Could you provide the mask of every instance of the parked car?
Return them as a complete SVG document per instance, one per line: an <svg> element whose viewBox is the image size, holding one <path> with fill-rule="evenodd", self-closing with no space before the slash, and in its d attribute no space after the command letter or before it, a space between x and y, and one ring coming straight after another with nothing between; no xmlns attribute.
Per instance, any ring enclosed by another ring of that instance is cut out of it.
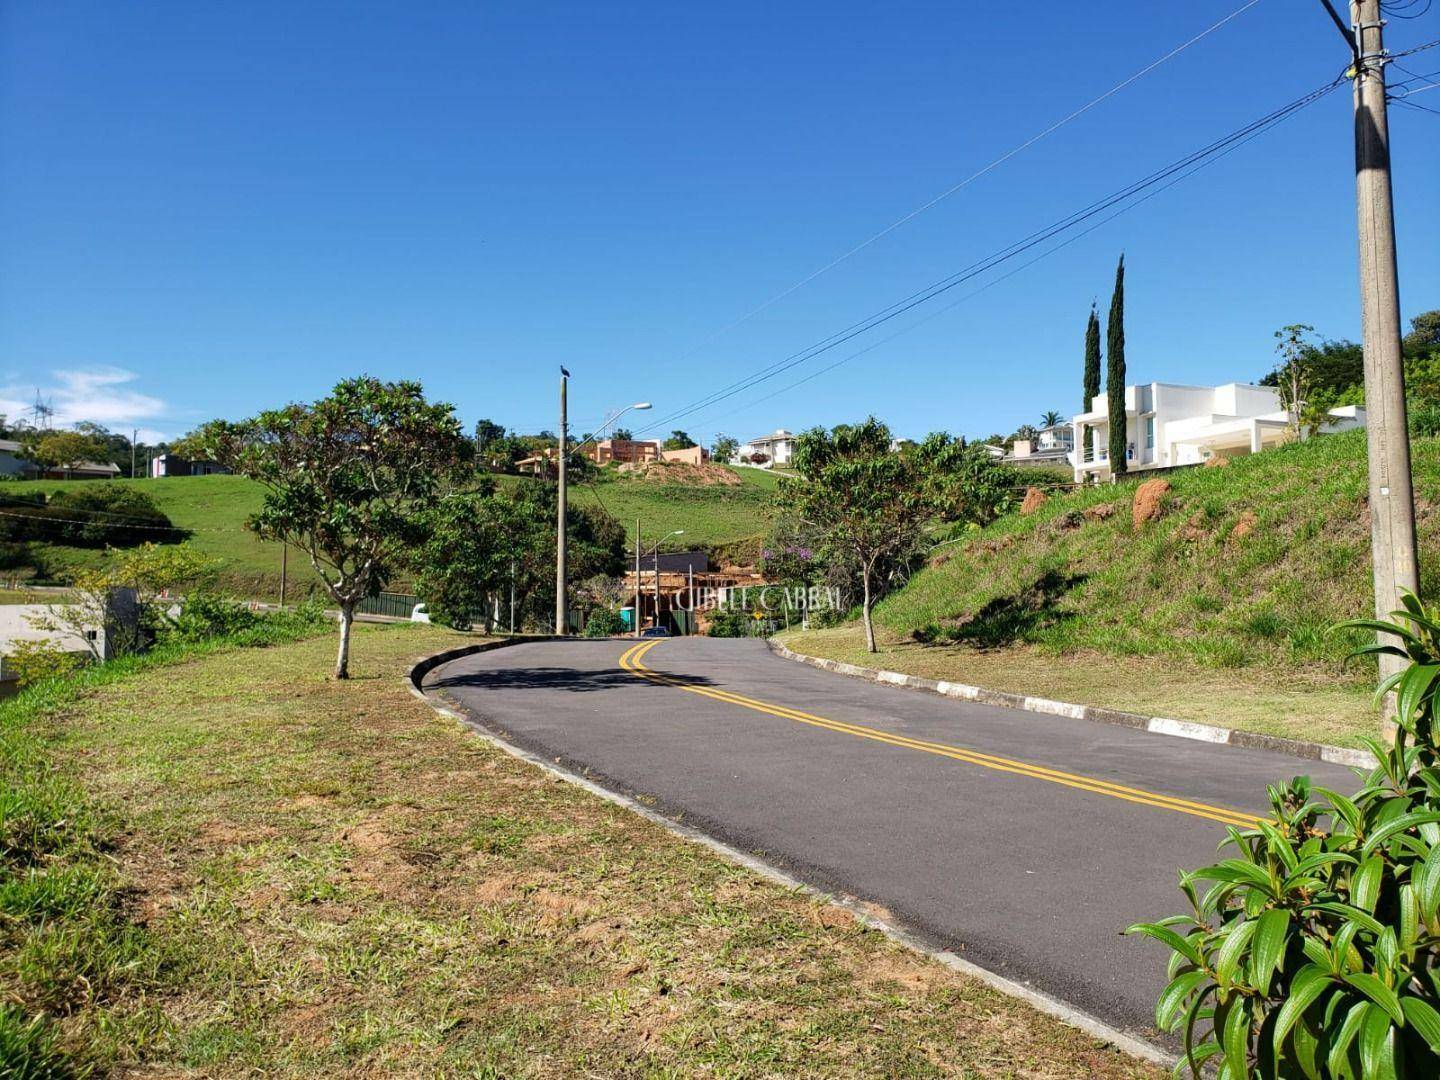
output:
<svg viewBox="0 0 1440 1080"><path fill-rule="evenodd" d="M660 638L672 636L670 630L663 626L652 626L642 629L640 636L643 637Z"/></svg>
<svg viewBox="0 0 1440 1080"><path fill-rule="evenodd" d="M413 608L410 617L411 622L430 624L432 622L426 603L417 603Z"/></svg>

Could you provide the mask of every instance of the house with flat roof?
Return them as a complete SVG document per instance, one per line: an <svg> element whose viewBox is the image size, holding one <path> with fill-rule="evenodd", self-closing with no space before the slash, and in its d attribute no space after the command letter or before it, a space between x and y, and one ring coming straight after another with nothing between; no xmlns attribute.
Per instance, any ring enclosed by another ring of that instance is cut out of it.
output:
<svg viewBox="0 0 1440 1080"><path fill-rule="evenodd" d="M1201 464L1213 457L1243 456L1286 442L1290 437L1290 418L1275 389L1237 382L1211 387L1156 383L1126 386L1125 392L1127 472L1133 472ZM1109 455L1109 422L1107 396L1103 393L1093 397L1090 410L1074 417L1070 423L1074 447L1069 456L1076 482L1100 482L1113 477ZM1357 405L1331 409L1321 430L1328 433L1365 426L1365 409Z"/></svg>
<svg viewBox="0 0 1440 1080"><path fill-rule="evenodd" d="M219 475L228 474L229 470L217 462L204 459L187 459L175 454L166 452L153 458L150 464L150 474L152 478L187 476Z"/></svg>

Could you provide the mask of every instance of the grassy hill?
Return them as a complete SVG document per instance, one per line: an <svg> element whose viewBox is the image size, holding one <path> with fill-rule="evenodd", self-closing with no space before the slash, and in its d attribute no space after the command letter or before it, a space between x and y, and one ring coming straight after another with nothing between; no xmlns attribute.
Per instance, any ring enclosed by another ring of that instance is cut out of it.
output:
<svg viewBox="0 0 1440 1080"><path fill-rule="evenodd" d="M1137 480L1052 498L1033 516L1011 515L961 542L938 549L928 568L876 610L880 625L920 641L965 643L986 649L1021 642L1059 652L1086 649L1122 656L1167 656L1214 667L1334 665L1344 656L1349 642L1327 629L1341 620L1370 614L1371 590L1364 434L1352 431L1231 461L1225 468L1199 468L1163 474L1172 485L1159 520L1135 527L1131 511ZM1432 587L1440 570L1436 542L1440 537L1440 439L1415 440L1415 472L1423 577Z"/></svg>
<svg viewBox="0 0 1440 1080"><path fill-rule="evenodd" d="M573 504L583 506L602 505L632 531L638 514L646 537L659 537L676 529L685 529L684 543L710 547L724 545L765 531L762 515L777 479L763 470L738 469L739 485L705 487L671 484L607 473L593 483L580 483L571 488ZM242 527L246 517L260 508L263 490L251 481L233 475L107 481L112 484L134 486L148 493L176 526L189 531L193 545L225 562L227 585L244 595L272 599L278 592L281 563L280 545L262 542ZM45 578L63 578L68 570L104 558L102 551L51 544L36 544L33 551ZM318 584L305 559L292 551L288 566L291 596L299 596ZM0 490L0 495L58 491L101 481L36 481L15 483ZM666 547L675 547L681 540L676 537Z"/></svg>
<svg viewBox="0 0 1440 1080"><path fill-rule="evenodd" d="M638 515L644 537L657 539L676 529L685 529L685 536L667 542L666 547L716 547L767 532L766 511L779 480L772 472L751 468L729 470L742 481L736 486L697 486L665 483L606 470L599 482L579 484L571 488L573 500L580 505L600 505L633 532Z"/></svg>
<svg viewBox="0 0 1440 1080"><path fill-rule="evenodd" d="M1329 436L1231 461L1226 467L1182 470L1054 496L1032 516L1013 514L935 550L927 567L877 607L876 620L885 648L878 660L864 655L856 628L849 626L797 636L795 647L818 655L1067 700L1330 741L1349 741L1375 724L1368 700L1370 666L1342 663L1357 637L1329 630L1342 620L1370 615L1372 603L1364 432ZM1433 597L1440 573L1440 439L1415 439L1413 445L1423 588ZM1172 484L1159 519L1135 527L1131 508L1138 482L1159 475Z"/></svg>

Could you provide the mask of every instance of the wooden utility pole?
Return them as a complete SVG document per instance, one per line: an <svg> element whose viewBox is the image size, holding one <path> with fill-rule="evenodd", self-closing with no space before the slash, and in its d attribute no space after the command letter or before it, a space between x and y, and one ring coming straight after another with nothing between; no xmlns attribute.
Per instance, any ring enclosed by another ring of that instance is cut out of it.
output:
<svg viewBox="0 0 1440 1080"><path fill-rule="evenodd" d="M279 600L279 607L284 608L286 600L288 561L288 543L282 541L282 559L280 579Z"/></svg>
<svg viewBox="0 0 1440 1080"><path fill-rule="evenodd" d="M566 468L567 432L568 427L567 408L568 370L561 366L560 402L557 467L558 473L555 635L562 636L568 634L567 589L567 472Z"/></svg>
<svg viewBox="0 0 1440 1080"><path fill-rule="evenodd" d="M1386 55L1383 44L1383 21L1380 0L1351 0L1354 56L1354 111L1360 283L1361 292L1373 573L1376 614L1383 618L1398 607L1402 592L1418 592L1419 581L1410 455L1401 346L1401 329L1385 77ZM1400 669L1400 657L1380 656L1380 674L1383 678Z"/></svg>

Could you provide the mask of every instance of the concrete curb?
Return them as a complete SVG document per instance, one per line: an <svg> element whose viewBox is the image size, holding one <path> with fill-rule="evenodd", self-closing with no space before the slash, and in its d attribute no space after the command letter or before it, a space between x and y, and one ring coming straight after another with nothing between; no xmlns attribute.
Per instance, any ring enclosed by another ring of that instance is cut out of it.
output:
<svg viewBox="0 0 1440 1080"><path fill-rule="evenodd" d="M770 639L767 643L773 653L783 658L835 673L879 683L927 692L948 698L1139 729L1154 734L1279 753L1301 758L1366 769L1374 768L1375 758L1366 751L1302 741L1199 723L1138 714L997 691L961 683L934 680L891 671L863 667L795 652L777 641Z"/></svg>
<svg viewBox="0 0 1440 1080"><path fill-rule="evenodd" d="M1040 990L989 971L948 950L932 947L917 935L875 915L872 909L856 896L837 896L816 888L753 855L655 811L627 795L605 788L584 776L515 745L486 729L475 717L441 703L423 690L424 677L440 666L463 657L534 641L565 640L552 637L506 639L455 648L421 659L411 668L406 680L411 693L437 713L451 719L496 748L611 803L632 811L676 836L699 845L783 887L848 911L859 923L876 930L898 944L929 957L952 970L971 977L997 991L1020 1000L1053 1017L1136 1058L1169 1068L1178 1061L1175 1055L1141 1038L1127 1033L1094 1016Z"/></svg>

